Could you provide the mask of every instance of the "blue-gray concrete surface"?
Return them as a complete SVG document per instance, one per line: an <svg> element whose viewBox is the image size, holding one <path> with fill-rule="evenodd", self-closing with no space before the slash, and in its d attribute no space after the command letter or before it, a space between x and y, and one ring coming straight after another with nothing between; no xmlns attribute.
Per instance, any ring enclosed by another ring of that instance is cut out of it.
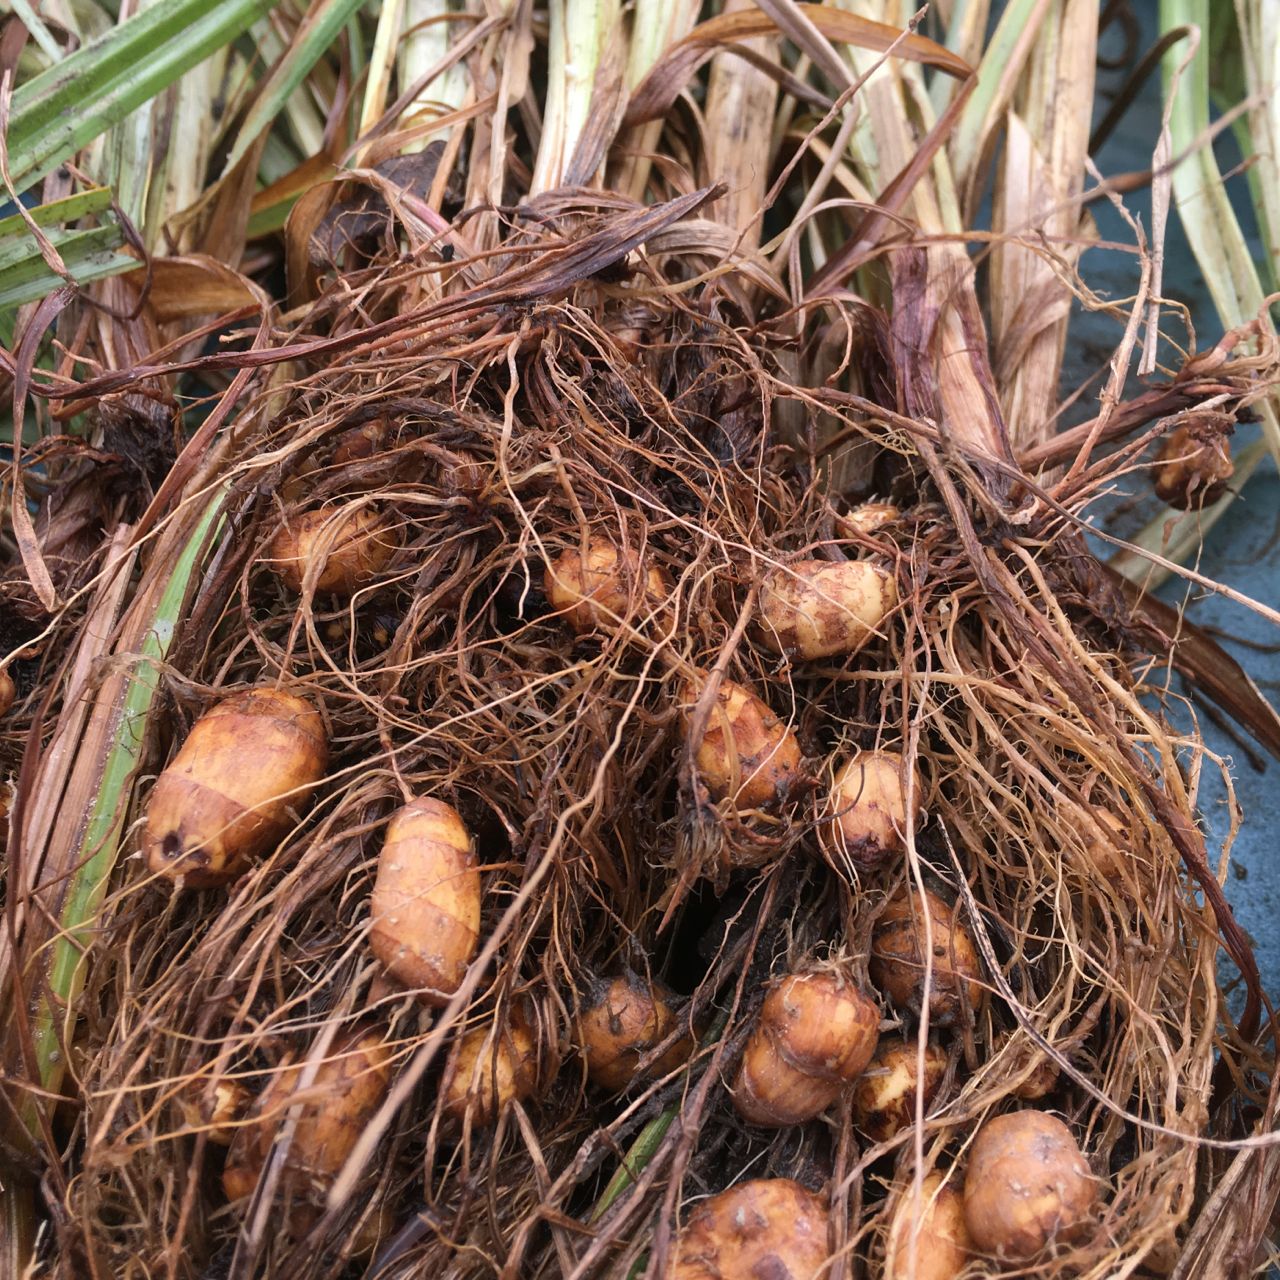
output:
<svg viewBox="0 0 1280 1280"><path fill-rule="evenodd" d="M1231 761L1237 800L1244 812L1244 825L1234 846L1227 892L1241 924L1251 934L1268 988L1280 993L1280 930L1275 926L1280 902L1280 763L1238 740L1202 715L1198 723L1208 748ZM1273 607L1280 606L1280 478L1267 458L1220 522L1206 535L1199 571ZM1273 703L1280 702L1280 630L1249 609L1173 578L1158 593L1170 603L1186 602L1187 616L1201 627L1211 627ZM1149 168L1161 121L1160 86L1156 76L1094 159L1104 175ZM1176 214L1166 233L1164 293L1189 306L1201 350L1223 332ZM1072 387L1098 370L1120 334L1117 321L1081 313L1074 320L1063 387ZM1138 276L1135 259L1119 253L1094 250L1085 255L1080 270L1090 286L1117 299L1132 294ZM1153 512L1148 486L1139 472L1126 487L1128 492L1099 507L1098 518L1103 527L1120 535L1136 530ZM1200 796L1203 827L1212 851L1220 850L1229 827L1225 789L1207 768ZM1134 234L1104 200L1092 206L1102 238L1132 243ZM1256 255L1261 253L1244 177L1231 179L1232 197ZM1149 191L1125 196L1125 207L1151 232ZM1134 6L1142 21L1144 49L1157 39L1156 4ZM1224 173L1240 160L1229 135L1217 144ZM1098 86L1105 92L1119 87L1120 76L1102 72ZM1256 437L1256 428L1242 427L1236 434L1237 447ZM1086 401L1085 417L1097 411ZM1183 690L1175 678L1170 688Z"/></svg>

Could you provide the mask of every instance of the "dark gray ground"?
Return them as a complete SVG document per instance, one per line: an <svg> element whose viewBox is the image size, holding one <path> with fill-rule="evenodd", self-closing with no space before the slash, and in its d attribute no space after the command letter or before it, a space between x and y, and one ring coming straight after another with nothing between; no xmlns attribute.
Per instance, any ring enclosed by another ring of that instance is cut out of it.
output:
<svg viewBox="0 0 1280 1280"><path fill-rule="evenodd" d="M1264 977L1273 992L1280 991L1280 932L1275 923L1280 900L1280 763L1247 748L1202 714L1199 725L1209 747L1232 761L1237 797L1245 813L1245 825L1233 849L1227 891L1240 920L1254 940ZM1199 567L1203 573L1274 607L1280 606L1280 480L1270 459L1266 459L1222 520L1208 533ZM1280 630L1249 610L1175 579L1163 585L1159 594L1170 603L1188 601L1188 616L1200 626L1217 628L1230 637L1225 644L1274 704L1280 698ZM1160 85L1154 78L1113 136L1094 158L1103 174L1148 168L1160 125ZM1210 345L1222 331L1175 213L1171 218L1166 241L1165 293L1191 307L1200 349ZM1114 321L1081 314L1073 327L1064 385L1073 386L1094 373L1120 334ZM1134 258L1114 252L1092 251L1083 259L1082 272L1091 286L1119 298L1131 293L1137 276ZM1144 478L1136 474L1126 487L1129 495L1100 505L1098 517L1111 532L1132 532L1153 512ZM1204 828L1212 850L1220 849L1228 826L1224 788L1207 774L1201 796ZM1132 242L1132 234L1118 214L1100 201L1093 206L1103 238ZM1253 237L1254 224L1243 177L1230 184L1247 233ZM1125 198L1126 207L1150 230L1150 199L1146 191ZM1144 47L1156 39L1156 4L1133 5L1142 18ZM1239 161L1229 137L1218 146L1219 160L1225 172ZM1236 433L1237 447L1256 437L1256 428L1245 426ZM1103 74L1100 88L1116 88L1121 77ZM1120 44L1113 35L1106 40L1114 53ZM1093 400L1087 400L1085 416L1093 416ZM1170 688L1186 692L1176 676Z"/></svg>

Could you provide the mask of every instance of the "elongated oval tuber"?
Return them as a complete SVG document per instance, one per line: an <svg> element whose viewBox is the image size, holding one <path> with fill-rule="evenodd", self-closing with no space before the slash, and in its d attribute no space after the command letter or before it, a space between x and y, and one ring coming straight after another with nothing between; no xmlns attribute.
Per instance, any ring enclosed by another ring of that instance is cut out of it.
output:
<svg viewBox="0 0 1280 1280"><path fill-rule="evenodd" d="M924 1099L921 1104L925 1115L946 1073L947 1057L943 1050L930 1042L924 1045L923 1075L920 1069L920 1049L917 1041L893 1037L881 1040L870 1063L856 1084L852 1101L855 1122L860 1130L875 1141L886 1141L915 1121L918 1095Z"/></svg>
<svg viewBox="0 0 1280 1280"><path fill-rule="evenodd" d="M670 577L658 566L646 567L640 555L628 548L621 549L604 536L592 535L585 550L576 547L568 549L547 566L544 577L544 589L548 602L580 634L616 630L622 620L633 614L645 614L661 608L669 602L674 589Z"/></svg>
<svg viewBox="0 0 1280 1280"><path fill-rule="evenodd" d="M16 694L16 688L12 677L7 670L0 669L0 716L5 715L12 707Z"/></svg>
<svg viewBox="0 0 1280 1280"><path fill-rule="evenodd" d="M803 1122L827 1109L843 1089L860 1075L871 1060L878 1040L880 1015L877 1006L837 967L788 975L773 984L763 1003L757 1024L746 1045L732 1093L734 1107L748 1122L765 1127L779 1127Z"/></svg>
<svg viewBox="0 0 1280 1280"><path fill-rule="evenodd" d="M762 1179L741 1183L696 1205L676 1242L669 1280L724 1280L753 1277L771 1280L820 1280L828 1274L828 1209L825 1201L788 1179Z"/></svg>
<svg viewBox="0 0 1280 1280"><path fill-rule="evenodd" d="M391 1055L380 1034L371 1030L357 1030L336 1038L325 1059L316 1066L310 1084L303 1083L311 1073L305 1061L287 1062L274 1072L253 1106L249 1120L238 1129L229 1151L223 1175L223 1186L229 1200L239 1200L253 1191L276 1142L287 1134L291 1108L299 1107L278 1189L283 1199L294 1202L289 1217L292 1226L305 1226L322 1211L324 1196L387 1094L391 1075Z"/></svg>
<svg viewBox="0 0 1280 1280"><path fill-rule="evenodd" d="M903 848L907 819L903 756L894 751L859 751L837 772L827 798L819 831L821 841L836 866L876 867ZM923 799L923 785L917 771L912 779L916 815Z"/></svg>
<svg viewBox="0 0 1280 1280"><path fill-rule="evenodd" d="M896 1200L887 1244L884 1280L952 1280L963 1271L974 1249L965 1222L962 1195L950 1185L944 1185L942 1174L935 1172L923 1178L918 1199L911 1184L902 1188Z"/></svg>
<svg viewBox="0 0 1280 1280"><path fill-rule="evenodd" d="M348 596L374 579L387 564L398 545L398 538L384 518L367 506L353 504L346 506L327 506L291 516L272 541L269 552L271 570L294 592L302 592L308 573L315 571L314 590L320 593Z"/></svg>
<svg viewBox="0 0 1280 1280"><path fill-rule="evenodd" d="M444 1006L459 988L477 948L481 913L481 878L470 835L455 809L435 798L418 798L398 810L388 823L371 900L370 948L389 975L428 1004Z"/></svg>
<svg viewBox="0 0 1280 1280"><path fill-rule="evenodd" d="M461 1124L468 1116L473 1125L488 1126L514 1101L522 1101L532 1096L538 1085L536 1042L532 1031L522 1017L514 1014L502 1030L489 1026L475 1028L462 1036L447 1066L441 1086L442 1108L446 1117Z"/></svg>
<svg viewBox="0 0 1280 1280"><path fill-rule="evenodd" d="M639 1061L677 1030L678 1018L672 1006L672 995L660 983L649 983L631 973L602 984L580 1018L578 1032L591 1082L612 1092L623 1090L637 1078ZM646 1076L659 1079L686 1061L694 1047L691 1036L680 1036L648 1069Z"/></svg>
<svg viewBox="0 0 1280 1280"><path fill-rule="evenodd" d="M782 801L799 778L801 761L800 745L792 732L761 699L737 683L722 679L694 758L700 776L715 800L733 797L740 809L764 808ZM682 702L686 731L690 731L702 684L690 682L683 691Z"/></svg>
<svg viewBox="0 0 1280 1280"><path fill-rule="evenodd" d="M1182 425L1173 430L1163 443L1157 455L1154 476L1154 490L1160 500L1177 509L1186 510L1211 505L1224 495L1235 470L1225 432L1213 423Z"/></svg>
<svg viewBox="0 0 1280 1280"><path fill-rule="evenodd" d="M982 1125L971 1147L964 1188L964 1214L969 1233L979 1249L1010 1261L1027 1262L1053 1241L1071 1242L1086 1234L1099 1187L1070 1129L1053 1115L1029 1109L993 1117Z"/></svg>
<svg viewBox="0 0 1280 1280"><path fill-rule="evenodd" d="M293 810L302 808L326 769L328 753L322 719L306 699L265 687L237 693L217 704L197 720L183 745L157 780L149 802L143 845L150 870L195 888L223 885L242 873L252 859L272 846L294 823Z"/></svg>
<svg viewBox="0 0 1280 1280"><path fill-rule="evenodd" d="M874 927L870 968L871 979L894 1006L920 1015L924 1007L926 976L930 979L928 999L930 1021L937 1026L952 1025L978 1007L981 991L979 984L980 968L973 940L954 909L931 890L925 889L923 903L905 883L888 901ZM925 972L929 941L932 945L931 973Z"/></svg>
<svg viewBox="0 0 1280 1280"><path fill-rule="evenodd" d="M773 651L806 659L856 653L877 631L897 602L896 582L889 572L865 561L854 560L839 562L807 559L776 568L765 577L760 594L760 637Z"/></svg>

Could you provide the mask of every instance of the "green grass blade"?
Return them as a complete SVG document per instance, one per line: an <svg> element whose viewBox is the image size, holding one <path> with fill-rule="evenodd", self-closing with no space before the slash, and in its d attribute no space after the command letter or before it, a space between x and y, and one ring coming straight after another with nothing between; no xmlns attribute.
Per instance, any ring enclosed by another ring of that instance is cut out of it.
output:
<svg viewBox="0 0 1280 1280"><path fill-rule="evenodd" d="M84 231L54 232L48 237L58 251L74 282L82 286L92 281L139 268L138 258L118 251L125 241L119 224L112 224ZM0 247L0 312L46 296L65 282L45 262L34 242L30 240L16 246Z"/></svg>
<svg viewBox="0 0 1280 1280"><path fill-rule="evenodd" d="M670 1107L646 1124L634 1141L600 1197L591 1214L591 1221L599 1219L607 1210L638 1177L640 1173L656 1153L678 1112L678 1107Z"/></svg>
<svg viewBox="0 0 1280 1280"><path fill-rule="evenodd" d="M948 149L957 186L963 188L981 159L983 143L1012 94L1013 78L1010 74L1015 57L1020 54L1023 62L1029 45L1029 27L1042 0L1012 0L1002 14L979 65L978 83L964 107L948 145Z"/></svg>
<svg viewBox="0 0 1280 1280"><path fill-rule="evenodd" d="M319 0L312 7L284 56L275 66L263 84L239 131L226 163L225 172L231 171L247 152L258 136L284 108L291 95L318 61L325 55L346 23L361 6L361 0Z"/></svg>
<svg viewBox="0 0 1280 1280"><path fill-rule="evenodd" d="M10 171L19 194L218 49L233 40L272 8L276 0L162 0L152 8L146 9L19 87L13 97L8 144Z"/></svg>
<svg viewBox="0 0 1280 1280"><path fill-rule="evenodd" d="M112 191L105 187L92 187L80 193L28 209L27 217L37 225L43 227L55 226L103 212L111 206ZM14 214L0 220L0 241L12 235L26 235L28 230L27 221L21 214Z"/></svg>
<svg viewBox="0 0 1280 1280"><path fill-rule="evenodd" d="M64 1070L58 1020L75 1016L75 1003L84 985L86 951L118 852L131 784L145 741L147 722L158 684L158 671L168 652L184 610L190 586L222 522L225 490L218 490L178 557L147 632L128 684L99 787L89 815L77 868L68 892L62 918L63 933L54 945L48 983L58 1009L42 1001L32 1028L41 1082L46 1089L57 1090Z"/></svg>

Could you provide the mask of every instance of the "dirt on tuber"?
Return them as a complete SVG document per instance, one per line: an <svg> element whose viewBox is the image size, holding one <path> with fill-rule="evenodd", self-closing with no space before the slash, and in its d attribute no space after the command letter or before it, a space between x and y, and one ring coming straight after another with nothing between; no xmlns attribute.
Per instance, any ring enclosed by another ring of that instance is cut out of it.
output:
<svg viewBox="0 0 1280 1280"><path fill-rule="evenodd" d="M819 836L831 860L838 867L875 868L903 849L908 817L903 756L891 750L860 751L835 774L822 815ZM923 785L917 770L911 778L914 804L911 820L916 821L922 803Z"/></svg>
<svg viewBox="0 0 1280 1280"><path fill-rule="evenodd" d="M741 810L771 807L786 798L800 778L802 755L797 738L769 706L747 689L728 679L721 680L700 741L696 745L695 762L700 777L715 801L731 798ZM687 732L691 730L697 705L705 685L700 681L690 681L684 688L681 702Z"/></svg>
<svg viewBox="0 0 1280 1280"><path fill-rule="evenodd" d="M474 1028L461 1037L447 1066L441 1086L442 1110L446 1117L459 1124L469 1120L472 1125L485 1126L492 1124L512 1102L529 1099L538 1088L537 1047L533 1031L523 1016L516 1012L501 1030L492 1025Z"/></svg>
<svg viewBox="0 0 1280 1280"><path fill-rule="evenodd" d="M1061 1120L1043 1111L1028 1109L992 1117L982 1125L970 1150L964 1188L964 1216L969 1233L978 1248L1006 1260L1021 1262L1032 1260L1052 1242L1072 1242L1087 1234L1099 1186L1070 1129Z"/></svg>
<svg viewBox="0 0 1280 1280"><path fill-rule="evenodd" d="M669 1276L671 1280L727 1280L731 1278L766 1277L770 1280L820 1280L828 1273L827 1208L825 1201L787 1178L749 1180L697 1204L677 1240Z"/></svg>
<svg viewBox="0 0 1280 1280"><path fill-rule="evenodd" d="M944 1077L947 1066L947 1055L941 1047L929 1042L923 1047L923 1072L921 1068L920 1046L916 1040L895 1036L882 1038L871 1061L857 1083L853 1095L853 1112L855 1123L862 1132L875 1141L885 1142L916 1121L917 1097L922 1097L921 1107L926 1115Z"/></svg>
<svg viewBox="0 0 1280 1280"><path fill-rule="evenodd" d="M586 1062L588 1077L597 1086L610 1092L621 1092L640 1077L640 1062L677 1031L680 1022L673 1006L673 995L661 983L651 982L629 972L598 985L578 1022L578 1037ZM693 1038L680 1035L643 1073L643 1078L661 1078L684 1063L694 1048Z"/></svg>
<svg viewBox="0 0 1280 1280"><path fill-rule="evenodd" d="M974 943L957 910L926 887L922 902L905 882L885 905L873 930L870 974L873 982L895 1007L920 1016L927 1000L931 1024L948 1027L966 1019L981 1001L980 967ZM925 964L931 953L931 965Z"/></svg>

